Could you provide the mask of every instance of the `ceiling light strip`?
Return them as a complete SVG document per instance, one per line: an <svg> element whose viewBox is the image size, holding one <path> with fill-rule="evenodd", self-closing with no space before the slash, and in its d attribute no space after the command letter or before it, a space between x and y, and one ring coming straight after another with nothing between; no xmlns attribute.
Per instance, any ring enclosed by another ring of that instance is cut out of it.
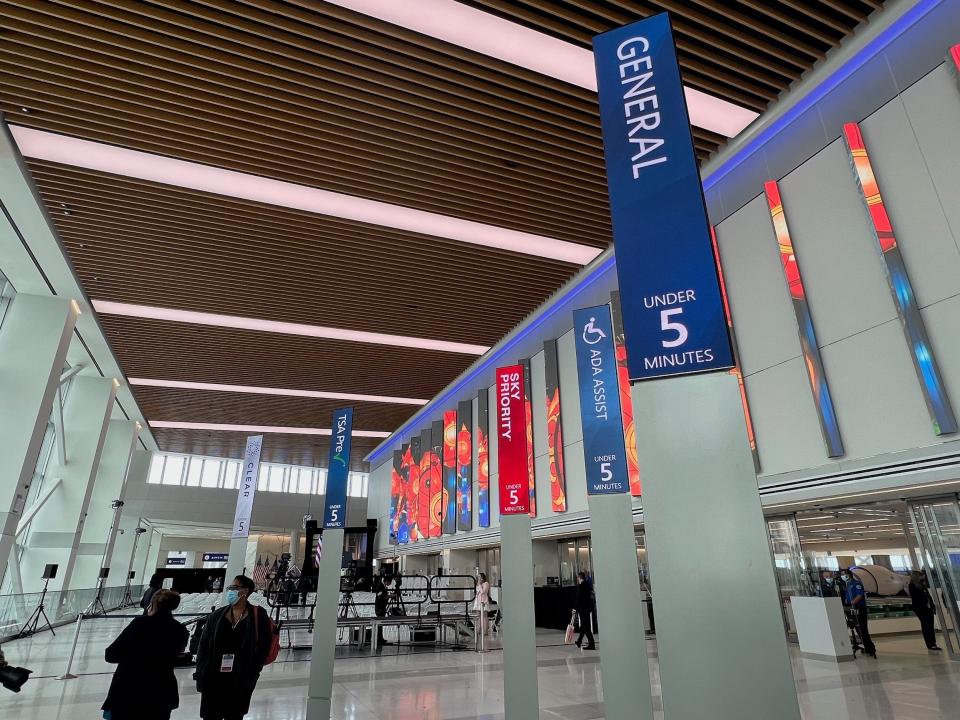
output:
<svg viewBox="0 0 960 720"><path fill-rule="evenodd" d="M596 92L597 88L594 60L592 51L453 0L418 0L414 2L399 2L395 0L329 0L334 4L484 55ZM684 87L691 124L732 138L759 116L756 112L689 87Z"/></svg>
<svg viewBox="0 0 960 720"><path fill-rule="evenodd" d="M11 131L23 155L36 159L221 195L443 238L461 242L581 265L585 265L600 253L601 249L548 237L307 186L67 136L10 124Z"/></svg>
<svg viewBox="0 0 960 720"><path fill-rule="evenodd" d="M329 436L333 433L330 428L314 428L250 425L213 423L201 423L170 421L149 421L151 428L180 429L189 430L284 434L324 436ZM391 432L383 431L355 430L351 431L354 437L377 438L384 438L389 436Z"/></svg>
<svg viewBox="0 0 960 720"><path fill-rule="evenodd" d="M481 355L490 349L486 346L428 339L285 322L210 313L100 300L92 300L93 308L101 314L141 318L237 329L347 341L472 355Z"/></svg>
<svg viewBox="0 0 960 720"><path fill-rule="evenodd" d="M219 392L305 398L358 402L366 402L423 406L429 400L399 397L320 391L289 389L227 384L139 378L128 378L128 383L133 386L138 386Z"/></svg>

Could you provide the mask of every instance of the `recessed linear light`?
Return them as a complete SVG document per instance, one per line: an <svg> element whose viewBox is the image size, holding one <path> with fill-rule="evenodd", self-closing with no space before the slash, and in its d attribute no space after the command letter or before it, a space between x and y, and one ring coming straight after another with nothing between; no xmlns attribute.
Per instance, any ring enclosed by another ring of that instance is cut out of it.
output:
<svg viewBox="0 0 960 720"><path fill-rule="evenodd" d="M597 90L594 60L592 51L452 0L418 0L414 2L398 2L394 0L330 0L332 3L390 23L539 73L593 91ZM692 124L728 137L734 137L759 116L756 112L692 88L685 87L686 99Z"/></svg>
<svg viewBox="0 0 960 720"><path fill-rule="evenodd" d="M244 425L240 424L198 423L171 421L149 421L149 425L154 428L240 432L256 433L310 435L329 436L333 433L330 428L307 428L276 426ZM383 431L352 430L353 437L380 438L388 437L391 433Z"/></svg>
<svg viewBox="0 0 960 720"><path fill-rule="evenodd" d="M483 355L490 348L485 346L361 331L226 315L99 300L92 300L93 308L100 314L115 315L266 332L411 348L474 355Z"/></svg>
<svg viewBox="0 0 960 720"><path fill-rule="evenodd" d="M407 231L581 265L587 264L600 253L601 249L566 241L364 198L105 144L10 124L10 129L23 156L180 187Z"/></svg>
<svg viewBox="0 0 960 720"><path fill-rule="evenodd" d="M317 391L225 384L139 378L128 378L128 384L136 386L141 386L238 393L264 395L364 402L369 402L423 406L427 404L428 400L398 397Z"/></svg>

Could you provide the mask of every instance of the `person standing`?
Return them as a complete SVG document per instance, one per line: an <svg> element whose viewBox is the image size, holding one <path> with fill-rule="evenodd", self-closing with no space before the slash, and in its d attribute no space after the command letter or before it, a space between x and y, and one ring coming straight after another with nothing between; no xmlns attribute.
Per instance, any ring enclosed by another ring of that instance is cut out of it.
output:
<svg viewBox="0 0 960 720"><path fill-rule="evenodd" d="M146 615L149 609L153 596L161 589L163 580L162 576L158 573L154 573L149 580L148 587L145 591L140 602L140 606L144 611L144 615Z"/></svg>
<svg viewBox="0 0 960 720"><path fill-rule="evenodd" d="M374 607L376 618L382 618L386 617L389 603L389 590L387 587L385 579L385 571L382 566L380 571L373 579L372 589L374 594ZM383 626L378 623L377 634L377 639L378 647L391 644L384 639L383 630Z"/></svg>
<svg viewBox="0 0 960 720"><path fill-rule="evenodd" d="M595 650L595 640L592 630L593 596L592 584L587 579L586 573L580 572L578 576L578 580L575 609L577 613L579 626L579 634L576 642L577 648L581 647L585 635L588 641L587 650Z"/></svg>
<svg viewBox="0 0 960 720"><path fill-rule="evenodd" d="M817 588L817 595L824 598L837 596L837 587L835 583L833 572L829 570L824 570L821 575L820 582Z"/></svg>
<svg viewBox="0 0 960 720"><path fill-rule="evenodd" d="M475 593L474 609L478 611L479 633L485 635L489 635L488 620L488 614L490 602L490 584L485 573L480 572L478 576Z"/></svg>
<svg viewBox="0 0 960 720"><path fill-rule="evenodd" d="M104 652L107 663L117 664L106 699L102 706L104 716L114 720L168 720L173 710L179 706L178 685L174 670L178 656L186 647L189 637L188 630L171 615L180 603L180 594L167 590L159 590L153 595L145 615L134 618Z"/></svg>
<svg viewBox="0 0 960 720"><path fill-rule="evenodd" d="M870 636L868 626L868 611L866 599L866 592L862 583L856 575L848 570L842 573L841 577L845 585L845 591L847 603L852 609L856 616L859 631L864 647L864 652L876 659L876 648Z"/></svg>
<svg viewBox="0 0 960 720"><path fill-rule="evenodd" d="M197 653L197 667L195 675L198 690L201 694L200 715L203 720L240 720L248 713L252 695L267 658L272 642L272 629L266 610L248 603L249 596L255 591L255 583L248 576L236 576L227 588L226 597L228 605L211 613L204 627Z"/></svg>
<svg viewBox="0 0 960 720"><path fill-rule="evenodd" d="M923 637L928 650L940 652L941 648L936 644L936 633L934 623L935 608L929 591L929 587L926 575L921 571L912 571L908 589L911 599L912 609L920 621Z"/></svg>

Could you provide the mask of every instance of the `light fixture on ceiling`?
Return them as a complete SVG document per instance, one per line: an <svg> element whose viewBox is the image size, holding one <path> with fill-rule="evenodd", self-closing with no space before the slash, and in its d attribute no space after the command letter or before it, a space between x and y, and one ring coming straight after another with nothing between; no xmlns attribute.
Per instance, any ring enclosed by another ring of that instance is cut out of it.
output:
<svg viewBox="0 0 960 720"><path fill-rule="evenodd" d="M585 265L600 253L601 249L562 240L326 190L77 138L10 124L10 129L23 155L37 159L231 197L443 238L466 243L581 265Z"/></svg>
<svg viewBox="0 0 960 720"><path fill-rule="evenodd" d="M338 340L473 355L483 355L490 347L461 343L379 333L235 316L100 300L92 300L94 309L101 314L160 320L219 327Z"/></svg>
<svg viewBox="0 0 960 720"><path fill-rule="evenodd" d="M156 421L150 420L149 425L154 429L176 429L210 431L244 432L253 433L329 436L333 433L330 428L291 427L213 423L202 423L171 421ZM389 436L390 432L383 431L355 430L351 431L353 437L373 438L384 438Z"/></svg>
<svg viewBox="0 0 960 720"><path fill-rule="evenodd" d="M128 383L132 386L153 387L263 395L336 400L354 402L367 402L421 406L427 404L427 400L400 397L305 390L200 382L135 378L128 378Z"/></svg>
<svg viewBox="0 0 960 720"><path fill-rule="evenodd" d="M453 0L418 0L414 2L398 2L394 0L329 0L334 4L411 30L595 92L597 88L594 60L592 51ZM728 137L734 137L758 117L759 113L689 87L684 87L691 124Z"/></svg>

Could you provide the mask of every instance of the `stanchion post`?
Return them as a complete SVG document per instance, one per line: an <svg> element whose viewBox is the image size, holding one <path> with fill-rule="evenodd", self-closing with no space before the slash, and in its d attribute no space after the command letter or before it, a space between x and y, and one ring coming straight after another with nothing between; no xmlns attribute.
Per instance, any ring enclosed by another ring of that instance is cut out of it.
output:
<svg viewBox="0 0 960 720"><path fill-rule="evenodd" d="M56 679L63 680L76 679L77 676L71 673L72 665L75 655L84 618L84 613L78 614L75 633L71 649L65 670L63 674Z"/></svg>

